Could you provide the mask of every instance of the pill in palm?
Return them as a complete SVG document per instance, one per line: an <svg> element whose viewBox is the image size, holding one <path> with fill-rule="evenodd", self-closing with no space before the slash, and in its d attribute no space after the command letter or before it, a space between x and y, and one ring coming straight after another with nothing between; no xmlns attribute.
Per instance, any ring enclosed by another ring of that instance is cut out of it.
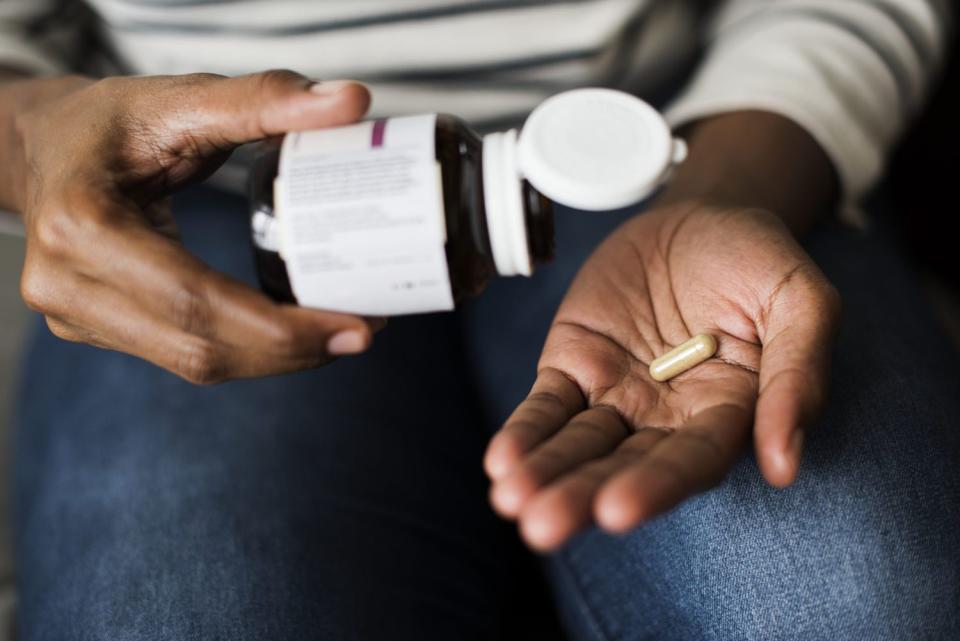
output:
<svg viewBox="0 0 960 641"><path fill-rule="evenodd" d="M651 362L649 369L651 377L655 380L661 382L666 381L679 375L712 357L717 352L717 343L714 337L708 334L699 334Z"/></svg>

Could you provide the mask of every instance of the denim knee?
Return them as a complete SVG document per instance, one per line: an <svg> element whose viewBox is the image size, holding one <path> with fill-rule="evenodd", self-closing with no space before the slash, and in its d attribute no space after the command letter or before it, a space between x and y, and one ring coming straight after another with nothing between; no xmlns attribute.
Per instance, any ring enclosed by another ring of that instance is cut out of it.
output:
<svg viewBox="0 0 960 641"><path fill-rule="evenodd" d="M941 425L911 425L911 447L898 447L887 428L905 429L909 426L872 416L874 442L863 442L848 430L813 436L799 483L784 491L765 486L752 459L745 459L722 486L620 539L594 531L583 535L553 559L552 565L565 611L576 638L613 640L638 639L951 639L960 638L960 555L954 538L960 529L960 488Z"/></svg>
<svg viewBox="0 0 960 641"><path fill-rule="evenodd" d="M746 456L721 486L684 504L671 513L619 539L592 530L578 538L550 561L563 611L575 639L960 639L960 547L955 544L960 525L960 392L960 361L931 318L917 287L883 235L832 227L814 236L808 248L844 296L845 311L834 357L832 394L827 411L807 439L807 448L798 483L783 491L765 485L753 460Z"/></svg>

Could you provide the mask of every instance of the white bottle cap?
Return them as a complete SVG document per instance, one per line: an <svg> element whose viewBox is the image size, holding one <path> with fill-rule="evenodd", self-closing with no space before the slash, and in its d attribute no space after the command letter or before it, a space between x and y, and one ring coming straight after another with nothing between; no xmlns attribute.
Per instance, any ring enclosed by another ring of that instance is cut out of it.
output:
<svg viewBox="0 0 960 641"><path fill-rule="evenodd" d="M482 159L484 196L487 228L496 270L501 276L532 275L532 262L529 249L523 203L522 180L517 165L517 131L512 129L505 132L499 132L486 135L483 140L483 155Z"/></svg>
<svg viewBox="0 0 960 641"><path fill-rule="evenodd" d="M665 181L674 165L682 161L687 153L683 141L674 139L666 122L654 108L634 96L610 89L590 88L569 91L551 97L536 108L525 122L518 141L519 172L540 192L555 202L583 210L606 210L622 208L641 201Z"/></svg>

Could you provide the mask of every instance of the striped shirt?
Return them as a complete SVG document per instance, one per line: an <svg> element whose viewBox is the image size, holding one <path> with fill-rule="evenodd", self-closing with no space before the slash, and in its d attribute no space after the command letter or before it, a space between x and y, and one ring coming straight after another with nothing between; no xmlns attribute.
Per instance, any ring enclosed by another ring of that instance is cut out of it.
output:
<svg viewBox="0 0 960 641"><path fill-rule="evenodd" d="M622 88L662 104L673 126L732 110L761 109L779 113L797 122L816 138L836 164L847 198L856 199L879 178L888 149L921 104L947 46L948 0L420 0L0 0L0 64L50 74L69 69L98 74L175 74L202 71L232 75L276 67L292 68L314 78L354 78L368 82L374 94L374 116L444 111L461 115L483 130L514 124L548 95L577 86L598 85Z"/></svg>

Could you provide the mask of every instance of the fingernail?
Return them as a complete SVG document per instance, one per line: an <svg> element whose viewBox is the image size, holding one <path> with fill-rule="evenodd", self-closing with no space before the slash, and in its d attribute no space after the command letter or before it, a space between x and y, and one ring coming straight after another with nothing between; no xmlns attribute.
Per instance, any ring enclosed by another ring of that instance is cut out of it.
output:
<svg viewBox="0 0 960 641"><path fill-rule="evenodd" d="M333 81L319 81L310 86L309 90L314 94L325 97L332 97L349 85L357 84L356 82L348 80L335 80Z"/></svg>
<svg viewBox="0 0 960 641"><path fill-rule="evenodd" d="M329 354L337 356L342 355L356 354L365 350L367 346L367 339L363 332L356 330L344 330L334 335L327 343L327 350Z"/></svg>

